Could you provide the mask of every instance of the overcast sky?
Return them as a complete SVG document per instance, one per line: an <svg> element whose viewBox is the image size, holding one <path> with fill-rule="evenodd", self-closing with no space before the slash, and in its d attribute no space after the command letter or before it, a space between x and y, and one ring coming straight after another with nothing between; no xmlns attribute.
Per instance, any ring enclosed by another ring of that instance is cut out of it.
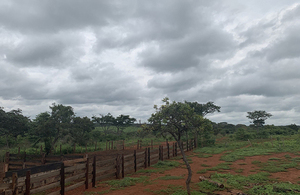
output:
<svg viewBox="0 0 300 195"><path fill-rule="evenodd" d="M78 116L90 116L110 113L114 115L127 114L145 122L154 111L153 104L160 105L162 99L166 96L175 101L197 101L201 103L212 101L221 107L221 112L206 116L214 122L226 122L234 124L250 124L246 116L248 111L265 110L274 115L265 123L277 125L300 124L300 3L296 0L253 0L249 1L233 0L150 0L108 0L104 1L92 0L28 0L24 1L10 0L0 0L0 106L7 110L19 108L23 110L23 114L33 119L39 113L50 110L49 106L54 102L72 106Z"/></svg>

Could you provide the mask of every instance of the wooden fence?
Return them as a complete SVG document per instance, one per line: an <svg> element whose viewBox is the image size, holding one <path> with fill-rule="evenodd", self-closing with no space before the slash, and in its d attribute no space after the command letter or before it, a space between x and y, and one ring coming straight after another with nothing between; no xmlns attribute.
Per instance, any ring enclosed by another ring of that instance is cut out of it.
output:
<svg viewBox="0 0 300 195"><path fill-rule="evenodd" d="M162 161L176 156L181 154L180 150L176 143L171 143L171 145L167 141L165 146L161 146L152 149L151 147L129 151L112 155L105 155L89 154L84 157L70 160L66 160L59 162L24 169L16 171L9 171L5 173L5 177L0 185L0 194L23 194L27 195L42 192L53 195L63 194L80 186L84 185L87 190L91 182L93 187L95 187L97 181L116 178L117 179L124 178L126 174L133 173L140 169L146 168L156 163L160 160ZM194 139L184 143L181 143L185 151L192 150L196 145L196 140Z"/></svg>
<svg viewBox="0 0 300 195"><path fill-rule="evenodd" d="M138 140L137 142L133 143L128 143L126 148L124 140L120 140L118 141L107 141L105 148L101 148L102 150L97 146L100 144L95 143L95 148L93 152L87 152L87 147L85 148L85 152L83 155L82 153L84 150L82 147L80 151L81 154L76 153L76 144L73 145L73 154L68 154L62 155L62 149L61 144L59 151L60 155L46 155L43 152L43 148L41 145L40 151L36 151L36 154L30 154L30 155L20 151L20 146L17 154L13 154L6 152L4 159L5 165L4 172L23 169L47 164L57 162L59 162L76 158L82 158L87 153L102 153L105 155L109 155L104 151L109 151L109 154L115 154L117 150L131 150L134 148L141 149L143 144L142 140ZM144 144L143 147L149 147L153 148L153 140L148 144Z"/></svg>

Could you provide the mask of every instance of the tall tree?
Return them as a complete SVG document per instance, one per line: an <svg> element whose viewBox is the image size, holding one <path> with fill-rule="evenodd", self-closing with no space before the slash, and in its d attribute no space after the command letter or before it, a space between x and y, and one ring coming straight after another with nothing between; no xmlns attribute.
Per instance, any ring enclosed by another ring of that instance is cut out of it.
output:
<svg viewBox="0 0 300 195"><path fill-rule="evenodd" d="M84 118L79 117L75 117L72 122L72 126L69 132L72 139L73 144L77 143L78 144L81 146L82 146L86 145L89 140L89 134L94 128L94 123L87 117L82 117Z"/></svg>
<svg viewBox="0 0 300 195"><path fill-rule="evenodd" d="M100 114L100 117L94 116L92 118L93 122L97 123L103 131L105 135L105 136L109 133L111 133L111 128L113 125L115 118L109 113L106 115L104 115Z"/></svg>
<svg viewBox="0 0 300 195"><path fill-rule="evenodd" d="M55 146L55 145L59 139L60 138L68 134L72 124L71 123L73 120L75 116L73 109L71 106L65 106L61 104L57 104L53 103L49 108L51 109L51 112L45 112L38 115L34 121L34 127L32 133L32 135L34 135L38 137L38 139L41 139L45 141L47 153L52 152Z"/></svg>
<svg viewBox="0 0 300 195"><path fill-rule="evenodd" d="M185 103L189 105L190 107L194 109L195 112L199 115L203 116L203 117L208 114L216 112L220 112L220 109L221 107L214 104L214 102L208 102L205 104L201 104L197 102L189 102L185 101Z"/></svg>
<svg viewBox="0 0 300 195"><path fill-rule="evenodd" d="M267 111L262 110L256 111L256 110L252 112L246 112L248 113L247 118L251 119L251 121L250 122L254 124L254 126L258 127L262 127L265 123L266 122L264 121L272 116L272 114L265 112Z"/></svg>
<svg viewBox="0 0 300 195"><path fill-rule="evenodd" d="M29 118L29 117L24 116L21 109L14 110L8 111L10 112L5 112L1 106L0 108L0 136L5 136L6 138L7 143L7 147L9 147L9 141L8 137L10 136L16 139L18 135L24 136L25 133L28 132L30 123L31 122Z"/></svg>
<svg viewBox="0 0 300 195"><path fill-rule="evenodd" d="M39 114L38 114L34 120L33 119L32 127L30 133L31 136L35 141L34 145L39 142L41 141L44 142L45 146L45 149L47 154L50 153L51 149L51 144L53 139L56 135L55 127L55 123L51 117L50 113L48 112L44 112Z"/></svg>
<svg viewBox="0 0 300 195"><path fill-rule="evenodd" d="M128 115L121 115L117 117L113 120L113 124L117 129L117 134L120 135L126 127L127 127L133 124L136 120L135 118L132 118Z"/></svg>
<svg viewBox="0 0 300 195"><path fill-rule="evenodd" d="M202 116L198 115L194 110L194 109L190 107L188 103L177 102L173 101L171 104L168 98L163 98L164 105L159 107L155 105L154 107L156 111L151 116L148 120L151 125L150 128L159 132L163 134L170 134L177 142L183 156L183 160L187 168L188 172L188 177L186 181L186 185L188 194L190 194L190 187L189 185L191 180L192 174L191 168L185 154L181 144L181 140L184 135L188 132L196 132L200 129L202 124L204 120Z"/></svg>

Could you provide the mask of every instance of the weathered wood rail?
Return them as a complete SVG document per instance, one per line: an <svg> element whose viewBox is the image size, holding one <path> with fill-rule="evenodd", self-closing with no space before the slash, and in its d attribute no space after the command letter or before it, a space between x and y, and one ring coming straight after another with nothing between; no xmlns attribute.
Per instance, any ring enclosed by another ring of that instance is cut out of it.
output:
<svg viewBox="0 0 300 195"><path fill-rule="evenodd" d="M85 156L81 158L66 160L59 162L52 163L19 170L15 170L6 172L2 183L0 183L0 194L21 194L28 195L43 192L53 195L63 194L80 186L84 185L87 190L91 182L93 187L95 187L97 181L116 178L117 179L124 178L126 174L133 173L140 169L143 169L155 164L160 160L162 161L176 156L181 154L180 150L177 143L170 144L166 141L166 145L155 148L148 147L141 149L128 151L119 151L119 153L111 155L91 154ZM181 143L185 151L192 150L196 145L196 140L194 139L187 142Z"/></svg>

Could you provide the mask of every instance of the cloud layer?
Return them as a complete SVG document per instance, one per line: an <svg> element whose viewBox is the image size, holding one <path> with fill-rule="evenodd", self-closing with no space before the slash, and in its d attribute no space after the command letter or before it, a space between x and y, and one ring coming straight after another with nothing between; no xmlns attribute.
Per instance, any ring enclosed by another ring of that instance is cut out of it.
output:
<svg viewBox="0 0 300 195"><path fill-rule="evenodd" d="M201 103L213 101L221 107L221 112L207 117L216 122L224 121L236 124L249 124L246 112L256 110L265 110L274 116L266 122L269 124L284 125L293 123L300 124L299 88L300 74L300 44L299 25L300 5L295 1L260 1L242 2L234 0L218 1L184 1L170 0L162 2L156 1L122 1L118 0L106 1L80 1L74 0L56 1L44 1L32 0L25 2L10 0L2 0L0 6L0 105L6 109L22 108L25 114L34 118L36 114L48 110L48 106L55 102L73 106L78 116L89 116L111 112L113 115L128 114L145 122L153 111L153 104L159 104L163 97L167 96L176 101L197 101Z"/></svg>

